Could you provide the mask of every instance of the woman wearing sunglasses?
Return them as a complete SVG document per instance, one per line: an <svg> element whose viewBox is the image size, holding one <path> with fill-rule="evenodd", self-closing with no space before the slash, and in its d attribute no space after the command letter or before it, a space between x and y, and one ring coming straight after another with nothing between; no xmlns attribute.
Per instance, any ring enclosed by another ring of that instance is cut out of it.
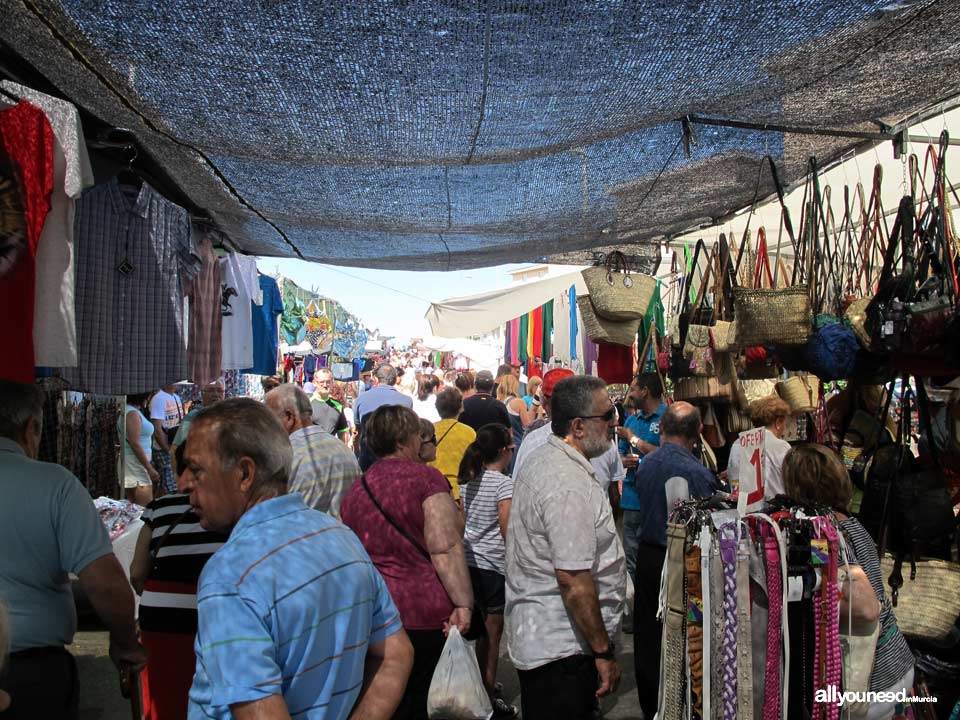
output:
<svg viewBox="0 0 960 720"><path fill-rule="evenodd" d="M502 424L487 424L478 429L475 441L468 446L461 462L458 475L465 515L464 537L466 558L473 588L476 607L482 612L487 637L478 639L477 653L485 685L494 707L494 718L510 718L517 714L517 709L494 696L500 641L503 631L505 599L505 540L513 490L513 479L504 473L512 460L515 448L511 430Z"/></svg>

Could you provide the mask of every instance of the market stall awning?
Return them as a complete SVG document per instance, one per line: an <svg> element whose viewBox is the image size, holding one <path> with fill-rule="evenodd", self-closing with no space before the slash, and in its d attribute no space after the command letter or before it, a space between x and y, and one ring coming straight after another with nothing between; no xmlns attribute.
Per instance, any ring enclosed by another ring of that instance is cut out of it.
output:
<svg viewBox="0 0 960 720"><path fill-rule="evenodd" d="M587 293L580 271L511 286L506 288L463 297L449 299L432 304L425 315L435 336L451 338L461 338L485 333L495 329L508 321L545 303L569 289L572 285L576 286L578 295Z"/></svg>
<svg viewBox="0 0 960 720"><path fill-rule="evenodd" d="M727 214L772 191L769 175L756 188L757 164L766 153L774 157L786 182L802 176L808 154L833 158L884 126L960 93L958 0L881 0L683 3L571 1L456 3L428 0L406 3L131 3L120 0L8 0L0 27L0 72L58 93L104 124L129 130L141 148L137 161L169 180L198 212L208 213L247 254L291 256L337 264L398 269L452 269L534 260L611 244L642 243ZM684 141L678 119L694 115L722 121L720 125L690 125ZM841 131L841 136L782 133L781 126Z"/></svg>

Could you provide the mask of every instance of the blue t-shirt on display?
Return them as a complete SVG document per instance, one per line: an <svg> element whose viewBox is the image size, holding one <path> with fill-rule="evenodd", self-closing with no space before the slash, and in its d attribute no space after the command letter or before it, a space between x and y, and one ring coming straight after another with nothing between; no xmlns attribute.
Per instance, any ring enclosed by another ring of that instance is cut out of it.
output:
<svg viewBox="0 0 960 720"><path fill-rule="evenodd" d="M661 403L659 407L652 413L646 415L641 412L628 416L624 423L625 427L629 429L643 441L655 446L660 446L660 420L667 408L666 403ZM623 482L621 506L624 510L640 510L640 504L635 479L636 469L629 469ZM627 455L635 452L628 442L621 439L619 443L620 455Z"/></svg>
<svg viewBox="0 0 960 720"><path fill-rule="evenodd" d="M278 334L278 320L284 309L282 297L276 281L267 275L259 274L259 282L263 297L263 304L259 306L252 302L253 358L253 367L243 370L244 373L262 375L275 375L277 370Z"/></svg>

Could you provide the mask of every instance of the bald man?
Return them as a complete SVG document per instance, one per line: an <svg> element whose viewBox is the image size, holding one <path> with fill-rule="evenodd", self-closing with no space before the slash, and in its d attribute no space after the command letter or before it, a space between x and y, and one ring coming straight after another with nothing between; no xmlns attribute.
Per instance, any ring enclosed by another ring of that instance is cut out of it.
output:
<svg viewBox="0 0 960 720"><path fill-rule="evenodd" d="M717 489L716 478L692 454L703 427L699 410L688 402L676 402L665 411L660 422L660 447L645 456L636 471L636 485L639 497L640 535L636 559L634 611L634 657L639 701L645 717L652 718L657 711L660 669L661 639L661 624L657 616L661 571L666 555L668 518L677 501L711 496Z"/></svg>

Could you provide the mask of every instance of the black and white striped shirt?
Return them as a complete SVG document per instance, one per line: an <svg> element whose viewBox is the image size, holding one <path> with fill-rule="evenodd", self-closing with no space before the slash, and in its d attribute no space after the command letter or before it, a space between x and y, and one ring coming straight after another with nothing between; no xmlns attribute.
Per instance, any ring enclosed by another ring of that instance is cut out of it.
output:
<svg viewBox="0 0 960 720"><path fill-rule="evenodd" d="M164 496L152 502L144 511L142 519L152 532L150 548L156 555L156 561L149 572L148 581L140 602L139 619L141 629L148 631L174 633L195 633L197 626L196 586L206 562L227 539L227 535L206 530L200 526L198 516L190 509L189 496L185 494L173 494ZM170 534L156 552L168 530Z"/></svg>
<svg viewBox="0 0 960 720"><path fill-rule="evenodd" d="M892 604L885 592L881 568L874 540L860 522L854 518L849 518L838 523L847 544L850 565L857 564L864 570L881 604L879 620L879 635L873 670L870 681L870 690L879 692L892 688L914 667L915 659L906 641L898 627Z"/></svg>

